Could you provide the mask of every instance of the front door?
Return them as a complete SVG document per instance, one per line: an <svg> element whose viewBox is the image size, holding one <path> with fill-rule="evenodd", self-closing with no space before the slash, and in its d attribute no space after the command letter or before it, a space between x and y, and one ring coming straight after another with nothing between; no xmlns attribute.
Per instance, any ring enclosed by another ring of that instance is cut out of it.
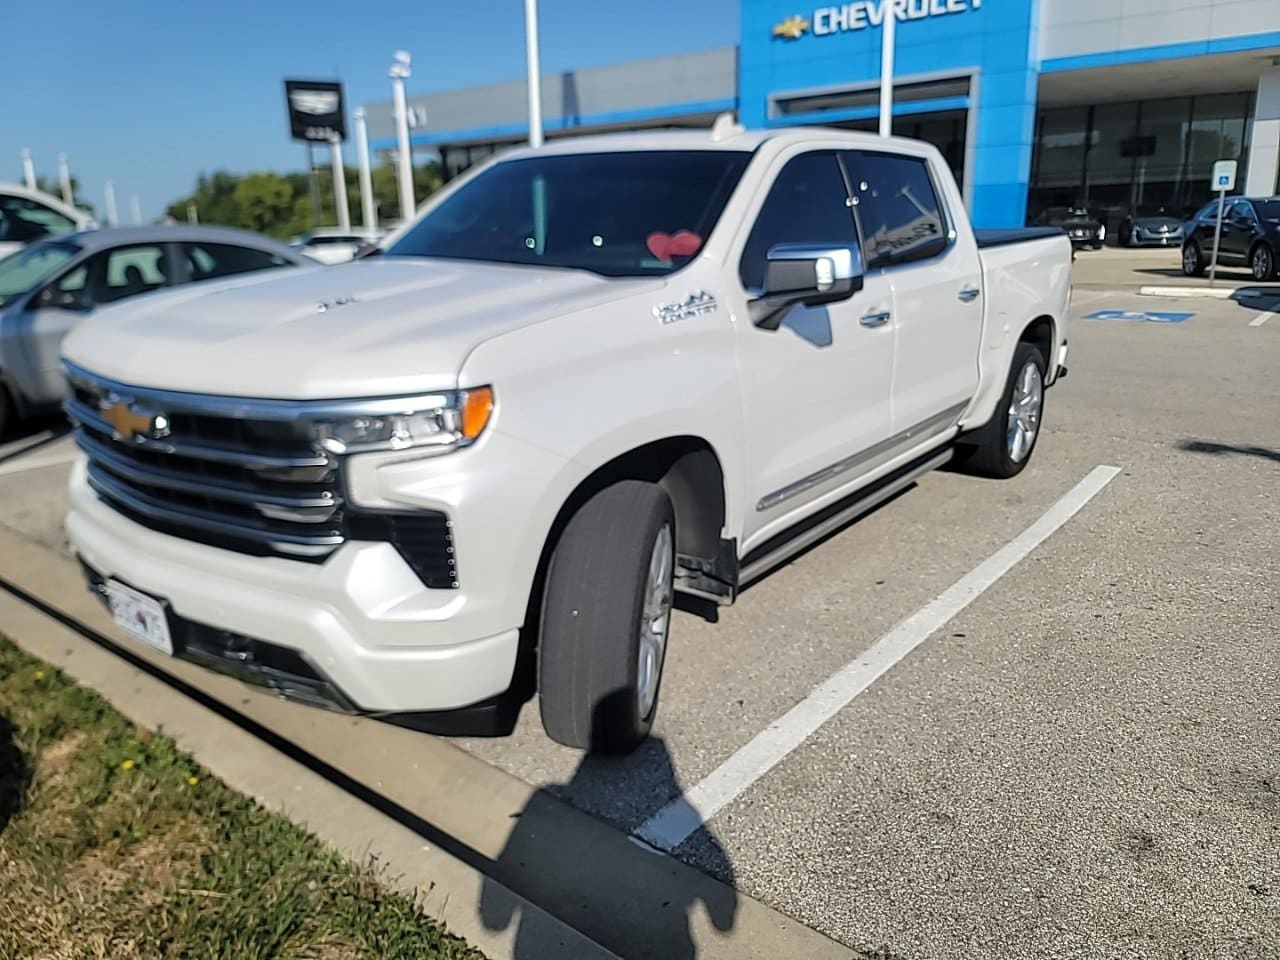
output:
<svg viewBox="0 0 1280 960"><path fill-rule="evenodd" d="M742 384L749 499L744 535L746 547L788 525L816 498L850 485L867 467L861 456L889 435L894 342L891 290L887 278L869 273L863 290L846 301L813 308L793 307L777 330L763 330L746 321L745 303L763 288L767 252L779 243L855 247L858 243L851 202L836 154L830 150L780 157L777 176L756 217L740 258L741 302L738 329L738 360Z"/></svg>
<svg viewBox="0 0 1280 960"><path fill-rule="evenodd" d="M64 394L65 384L61 363L61 343L70 330L99 307L168 286L174 280L168 243L150 243L118 247L92 255L46 286L46 295L34 297L23 324L26 332L23 338L35 376L30 401L39 404L58 402Z"/></svg>

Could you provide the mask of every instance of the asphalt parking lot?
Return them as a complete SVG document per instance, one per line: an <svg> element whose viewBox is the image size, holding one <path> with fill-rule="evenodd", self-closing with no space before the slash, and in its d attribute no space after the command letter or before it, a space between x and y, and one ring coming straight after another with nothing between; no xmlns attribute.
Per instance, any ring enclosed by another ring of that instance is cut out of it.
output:
<svg viewBox="0 0 1280 960"><path fill-rule="evenodd" d="M1170 251L1102 252L1077 263L1069 377L1049 392L1045 430L1032 465L1020 478L999 484L942 471L754 586L712 624L682 613L674 625L655 739L628 759L586 761L543 737L533 702L510 739L457 741L468 755L623 833L651 835L654 815L686 795L709 816L705 825L673 844L676 857L850 948L906 958L1274 958L1280 955L1280 585L1280 297L1227 276L1237 299L1156 298L1137 293L1177 261ZM430 813L438 771L400 769L420 735L276 705L259 708L348 770ZM0 522L40 545L66 551L60 528L71 442L53 420L0 447ZM817 708L814 693L921 611L944 617L875 682ZM473 843L501 861L516 833L508 820L477 827ZM977 591L971 575L1027 540L1028 529L1050 531ZM712 926L732 929L734 912L706 903ZM634 950L623 955L697 956L639 947ZM356 758L340 729L365 745Z"/></svg>

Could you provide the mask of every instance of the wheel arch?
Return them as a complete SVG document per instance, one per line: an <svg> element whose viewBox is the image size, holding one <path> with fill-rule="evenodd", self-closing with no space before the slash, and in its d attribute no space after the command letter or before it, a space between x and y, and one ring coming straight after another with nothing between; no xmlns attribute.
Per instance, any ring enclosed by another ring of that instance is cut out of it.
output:
<svg viewBox="0 0 1280 960"><path fill-rule="evenodd" d="M1053 368L1053 360L1054 348L1057 342L1057 324L1053 317L1043 314L1030 321L1023 329L1018 338L1018 342L1029 343L1035 347L1044 361L1046 381L1051 383L1056 372Z"/></svg>
<svg viewBox="0 0 1280 960"><path fill-rule="evenodd" d="M619 453L597 467L577 483L556 512L543 543L529 600L525 628L536 628L548 564L569 519L596 493L622 480L639 480L660 485L672 500L676 523L676 545L679 567L676 586L684 592L715 595L723 601L732 600L736 592L737 570L736 541L723 538L727 517L728 494L723 461L711 443L698 435L682 434L657 439ZM715 582L703 584L704 590L697 589L699 582L708 578ZM716 583L723 583L723 589L716 589Z"/></svg>

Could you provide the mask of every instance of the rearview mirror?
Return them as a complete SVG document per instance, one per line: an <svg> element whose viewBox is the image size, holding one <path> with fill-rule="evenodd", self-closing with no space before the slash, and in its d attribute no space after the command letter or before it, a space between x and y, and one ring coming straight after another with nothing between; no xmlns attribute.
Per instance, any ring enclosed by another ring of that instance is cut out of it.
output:
<svg viewBox="0 0 1280 960"><path fill-rule="evenodd" d="M47 287L40 293L37 303L38 308L60 309L75 311L82 311L90 308L83 290L62 291L54 287Z"/></svg>
<svg viewBox="0 0 1280 960"><path fill-rule="evenodd" d="M813 306L846 300L864 286L864 268L860 251L857 247L834 247L826 245L783 244L772 247L767 253L764 289L761 295L749 304L751 322L762 329L777 330L789 308L797 304Z"/></svg>

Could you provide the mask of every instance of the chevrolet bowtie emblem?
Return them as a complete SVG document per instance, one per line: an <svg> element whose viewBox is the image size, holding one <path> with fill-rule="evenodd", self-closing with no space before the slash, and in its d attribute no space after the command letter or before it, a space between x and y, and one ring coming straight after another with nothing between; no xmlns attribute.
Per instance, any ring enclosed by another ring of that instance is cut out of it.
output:
<svg viewBox="0 0 1280 960"><path fill-rule="evenodd" d="M111 426L114 440L126 442L135 442L141 439L158 439L168 434L169 430L168 418L163 414L135 408L126 400L114 397L107 397L99 401L99 411L104 421Z"/></svg>
<svg viewBox="0 0 1280 960"><path fill-rule="evenodd" d="M798 39L809 30L810 24L809 20L797 15L793 15L775 25L772 30L772 37L793 40Z"/></svg>

